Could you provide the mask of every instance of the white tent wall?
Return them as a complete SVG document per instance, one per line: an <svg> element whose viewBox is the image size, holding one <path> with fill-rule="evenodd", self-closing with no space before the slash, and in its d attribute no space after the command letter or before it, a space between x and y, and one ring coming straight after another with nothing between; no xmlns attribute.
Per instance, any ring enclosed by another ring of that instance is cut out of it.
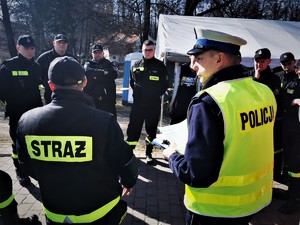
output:
<svg viewBox="0 0 300 225"><path fill-rule="evenodd" d="M280 65L279 60L281 54L285 52L291 52L295 55L296 59L300 58L300 22L283 21L273 20L244 19L234 18L206 17L176 16L178 15L160 15L159 20L158 31L156 43L155 57L168 62L168 61L179 62L188 61L186 52L192 48L195 43L196 38L195 37L194 27L197 25L207 29L211 29L231 34L242 38L247 41L247 45L241 47L242 60L242 64L248 67L252 67L254 52L260 48L269 48L272 55L271 69Z"/></svg>

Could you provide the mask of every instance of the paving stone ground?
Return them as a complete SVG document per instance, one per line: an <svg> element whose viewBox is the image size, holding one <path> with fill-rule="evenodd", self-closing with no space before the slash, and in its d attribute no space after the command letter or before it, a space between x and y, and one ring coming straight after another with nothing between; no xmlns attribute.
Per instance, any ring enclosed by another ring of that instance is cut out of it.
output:
<svg viewBox="0 0 300 225"><path fill-rule="evenodd" d="M144 129L142 136L135 152L140 161L140 171L138 180L133 192L129 198L125 199L128 203L128 213L122 225L140 225L144 224L155 225L183 225L184 221L185 209L183 203L184 185L177 180L170 170L167 163L163 158L161 150L156 149L154 152L154 158L156 158L156 164L153 166L148 166L145 164L144 149L144 142L142 141L145 136ZM0 169L9 173L13 180L13 191L17 202L19 203L18 208L19 214L23 217L28 216L34 213L38 215L43 225L46 225L39 192L39 188L37 182L32 179L32 185L27 188L21 187L17 181L13 164L11 158L11 143L8 135L8 125L6 120L3 120L3 113L0 112ZM251 221L251 225L300 225L300 211L293 215L288 216L280 214L276 209L284 202L277 200L273 200L271 204L255 216ZM117 109L118 113L118 121L125 135L128 122L129 114L130 110L130 106L122 106L119 100ZM274 186L284 189L286 189L286 186L274 182ZM162 124L167 124L169 119L165 118Z"/></svg>

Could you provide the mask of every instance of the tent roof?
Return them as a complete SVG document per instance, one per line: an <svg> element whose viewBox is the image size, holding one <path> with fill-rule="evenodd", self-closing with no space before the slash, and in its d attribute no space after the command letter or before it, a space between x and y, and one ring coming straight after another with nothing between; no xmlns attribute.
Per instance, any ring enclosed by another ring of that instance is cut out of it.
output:
<svg viewBox="0 0 300 225"><path fill-rule="evenodd" d="M279 62L280 55L285 52L292 52L295 56L296 59L300 58L300 22L283 21L273 20L244 19L236 18L204 17L180 16L176 15L160 15L159 20L158 31L156 43L156 49L155 56L160 59L166 58L167 60L178 61L187 56L186 52L192 48L195 43L195 39L194 26L198 25L209 29L216 30L238 36L244 39L248 42L247 45L241 47L242 63L247 66L253 66L253 58L255 50L262 48L269 48L272 54L272 60L271 67L275 67L280 65Z"/></svg>

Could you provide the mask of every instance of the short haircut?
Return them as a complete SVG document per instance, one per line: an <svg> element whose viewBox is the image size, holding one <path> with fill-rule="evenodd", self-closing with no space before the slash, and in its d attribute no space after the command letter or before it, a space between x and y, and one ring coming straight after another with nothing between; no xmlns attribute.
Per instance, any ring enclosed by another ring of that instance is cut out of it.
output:
<svg viewBox="0 0 300 225"><path fill-rule="evenodd" d="M154 42L150 40L145 40L143 43L143 45L147 46L152 45L154 45Z"/></svg>

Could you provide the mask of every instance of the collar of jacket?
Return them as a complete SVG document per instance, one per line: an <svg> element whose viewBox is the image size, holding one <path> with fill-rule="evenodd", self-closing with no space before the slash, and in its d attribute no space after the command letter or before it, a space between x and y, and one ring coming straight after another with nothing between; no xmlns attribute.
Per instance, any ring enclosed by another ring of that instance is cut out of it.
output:
<svg viewBox="0 0 300 225"><path fill-rule="evenodd" d="M81 102L94 107L94 103L92 98L89 95L82 91L76 90L57 89L52 93L52 102L55 103L65 102L76 101Z"/></svg>
<svg viewBox="0 0 300 225"><path fill-rule="evenodd" d="M210 87L220 82L228 80L236 79L246 77L248 76L243 73L243 69L241 65L237 65L235 66L231 66L223 69L214 74L206 83L203 87L202 89L205 89Z"/></svg>
<svg viewBox="0 0 300 225"><path fill-rule="evenodd" d="M34 57L30 60L29 60L23 56L19 51L17 55L18 57L21 61L22 62L26 63L30 63L30 64L34 62L35 62Z"/></svg>

